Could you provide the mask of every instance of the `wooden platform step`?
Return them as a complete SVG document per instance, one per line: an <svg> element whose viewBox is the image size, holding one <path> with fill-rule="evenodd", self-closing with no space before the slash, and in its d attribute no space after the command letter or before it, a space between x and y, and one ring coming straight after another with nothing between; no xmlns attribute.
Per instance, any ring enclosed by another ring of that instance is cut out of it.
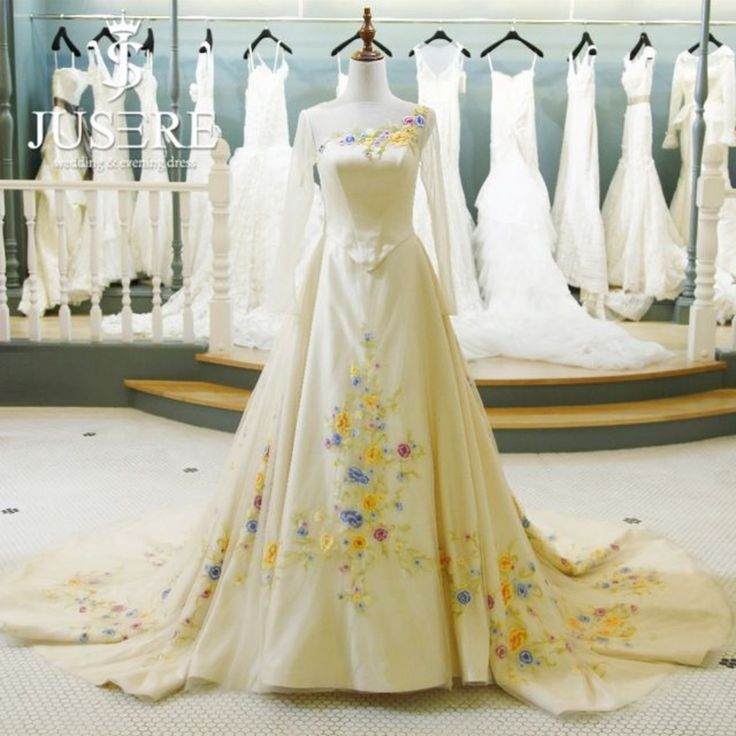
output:
<svg viewBox="0 0 736 736"><path fill-rule="evenodd" d="M505 430L560 429L625 426L680 421L736 414L736 389L718 389L700 393L653 400L592 405L495 408L485 408L492 428ZM209 382L195 381L125 380L125 385L132 390L166 399L239 413L245 409L251 391Z"/></svg>
<svg viewBox="0 0 736 736"><path fill-rule="evenodd" d="M478 386L518 387L543 386L584 385L658 380L665 378L686 377L721 372L727 369L727 362L720 360L690 363L683 359L674 359L638 370L605 371L601 370L595 371L567 366L502 359L488 359L469 363L470 373ZM195 357L200 364L260 372L269 355L269 351L241 348L236 353L198 353Z"/></svg>
<svg viewBox="0 0 736 736"><path fill-rule="evenodd" d="M209 382L197 381L151 380L126 379L124 383L127 388L143 393L175 401L242 413L245 408L251 391Z"/></svg>

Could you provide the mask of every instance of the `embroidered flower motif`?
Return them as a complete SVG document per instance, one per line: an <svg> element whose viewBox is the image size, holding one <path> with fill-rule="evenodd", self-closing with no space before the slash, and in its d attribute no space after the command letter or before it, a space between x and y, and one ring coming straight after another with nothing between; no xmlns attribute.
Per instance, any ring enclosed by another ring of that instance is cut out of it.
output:
<svg viewBox="0 0 736 736"><path fill-rule="evenodd" d="M417 570L429 569L429 557L411 543L411 524L409 520L397 520L397 515L404 507L402 496L416 476L415 463L425 454L423 449L400 424L395 430L399 437L391 436L392 424L390 417L399 416L398 391L388 395L382 388L380 378L380 362L375 359L375 337L369 329L362 333L363 362L355 361L350 368L347 394L342 405L334 405L327 423L329 431L323 442L325 449L333 454L337 487L332 509L312 509L295 513L294 522L307 518L314 519L314 527L307 536L294 535L285 542L277 564L284 567L297 562L306 565L331 562L339 573L344 587L339 597L361 612L369 609L371 600L369 589L370 571L378 558L390 558L407 573L416 574ZM394 452L399 438L412 451L403 455Z"/></svg>
<svg viewBox="0 0 736 736"><path fill-rule="evenodd" d="M456 598L457 602L463 606L467 606L471 602L473 598L471 593L467 590L461 590L456 593Z"/></svg>
<svg viewBox="0 0 736 736"><path fill-rule="evenodd" d="M342 146L360 145L365 155L368 159L380 158L389 145L398 146L406 146L416 150L421 137L421 130L426 124L428 109L423 106L416 106L413 115L404 116L401 124L392 124L382 128L359 130L345 134L337 134L332 138ZM324 144L319 147L320 152L324 152Z"/></svg>
<svg viewBox="0 0 736 736"><path fill-rule="evenodd" d="M360 512L353 510L345 510L340 513L340 520L345 524L353 528L360 528L363 523L363 517Z"/></svg>
<svg viewBox="0 0 736 736"><path fill-rule="evenodd" d="M278 551L278 543L272 542L266 546L263 558L263 567L273 567L275 563Z"/></svg>

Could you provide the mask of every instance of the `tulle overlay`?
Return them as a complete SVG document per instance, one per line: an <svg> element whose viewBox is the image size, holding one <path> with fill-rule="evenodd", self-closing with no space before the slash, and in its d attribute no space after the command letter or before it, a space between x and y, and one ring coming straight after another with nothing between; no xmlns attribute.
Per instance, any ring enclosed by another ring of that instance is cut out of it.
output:
<svg viewBox="0 0 736 736"><path fill-rule="evenodd" d="M142 698L158 699L178 689L206 681L247 690L332 689L390 692L495 682L513 695L554 712L614 709L644 694L677 663L697 664L731 632L731 613L717 585L680 549L646 531L540 514L525 516L508 487L481 399L469 375L448 316L453 307L451 282L438 280L419 238L407 230L418 165L430 197L435 243L447 245L447 228L437 170L439 151L432 112L418 108L396 127L382 155L366 154L371 139L327 139L322 123L342 123L328 105L300 115L290 196L298 212L308 212L311 161L318 160L326 210L326 231L308 258L293 313L289 314L237 430L218 490L209 504L172 509L74 537L69 543L24 562L0 581L0 624L5 633L29 640L49 660L95 684L111 682ZM353 194L358 184L390 187L391 204ZM358 230L361 240L345 237L344 222L381 225L381 232Z"/></svg>
<svg viewBox="0 0 736 736"><path fill-rule="evenodd" d="M493 91L492 101L491 170L477 197L478 221L474 236L479 268L479 279L486 302L484 312L458 315L453 322L466 359L498 355L604 369L636 368L671 357L671 353L656 343L634 339L618 325L591 317L570 293L565 277L553 257L556 234L551 217L548 192L538 166L533 89L534 69L533 65L512 76L492 69Z"/></svg>

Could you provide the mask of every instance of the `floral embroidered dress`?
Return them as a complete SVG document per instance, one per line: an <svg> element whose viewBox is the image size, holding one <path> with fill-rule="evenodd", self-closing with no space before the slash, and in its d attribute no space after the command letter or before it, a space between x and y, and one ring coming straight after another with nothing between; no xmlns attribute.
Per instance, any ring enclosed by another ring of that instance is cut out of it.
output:
<svg viewBox="0 0 736 736"><path fill-rule="evenodd" d="M203 681L243 690L326 689L397 692L465 684L496 684L519 698L554 712L614 709L641 696L678 663L700 664L707 652L723 644L731 628L731 612L717 584L681 549L648 531L522 511L508 486L480 398L467 370L449 318L455 307L449 260L448 225L434 112L398 100L385 104L336 101L311 107L300 114L288 185L290 206L269 303L288 316L235 435L219 487L208 505L176 508L81 535L26 562L0 581L0 624L4 632L32 643L45 658L97 685L110 682L139 697L156 699ZM297 284L295 274L313 194L316 164L326 208L323 232ZM439 278L412 227L412 207L418 170L429 197Z"/></svg>

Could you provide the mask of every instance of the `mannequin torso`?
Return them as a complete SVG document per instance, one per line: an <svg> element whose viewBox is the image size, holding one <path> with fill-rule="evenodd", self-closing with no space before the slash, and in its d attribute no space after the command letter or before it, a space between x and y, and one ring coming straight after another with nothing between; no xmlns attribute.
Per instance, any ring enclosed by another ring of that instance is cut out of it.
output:
<svg viewBox="0 0 736 736"><path fill-rule="evenodd" d="M385 60L367 62L350 59L347 87L338 98L316 105L308 110L317 148L337 132L359 128L364 129L399 122L407 115L412 115L417 103L400 99L391 92L387 78Z"/></svg>

